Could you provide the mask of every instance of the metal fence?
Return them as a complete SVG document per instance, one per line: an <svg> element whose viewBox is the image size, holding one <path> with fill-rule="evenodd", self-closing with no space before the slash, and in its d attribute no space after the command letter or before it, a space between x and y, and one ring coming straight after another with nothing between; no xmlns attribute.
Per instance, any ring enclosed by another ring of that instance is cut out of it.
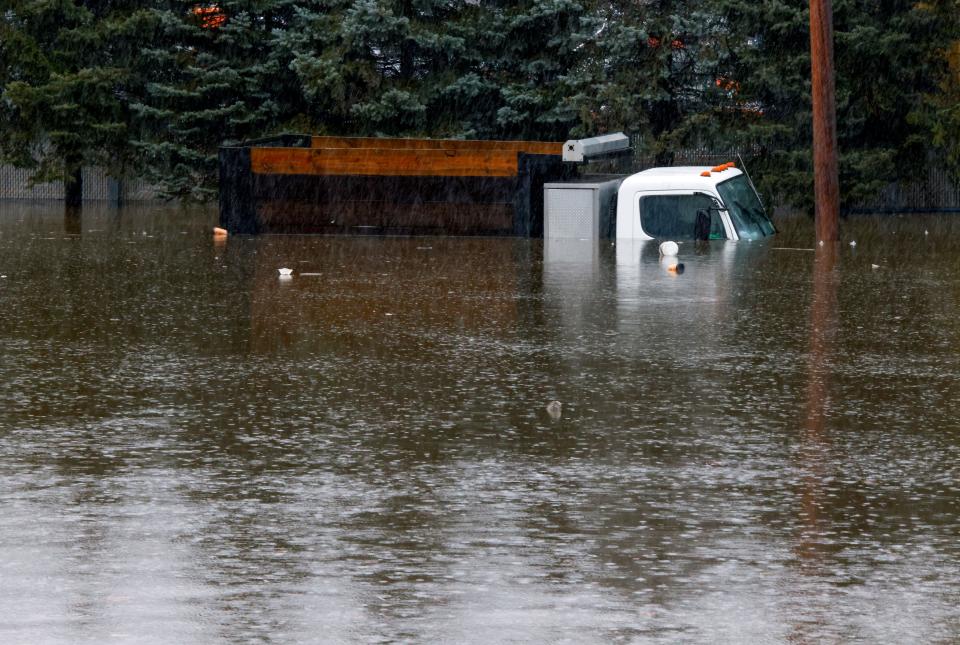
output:
<svg viewBox="0 0 960 645"><path fill-rule="evenodd" d="M952 180L946 169L941 166L931 165L927 170L926 177L919 181L911 182L894 182L888 185L869 203L858 204L849 210L854 213L941 212L960 213L960 186Z"/></svg>
<svg viewBox="0 0 960 645"><path fill-rule="evenodd" d="M886 186L873 200L855 206L849 210L854 213L913 212L960 212L960 185L953 181L944 167L931 162L924 180L912 182L894 182ZM141 179L118 180L110 177L101 168L84 168L83 175L84 201L105 201L115 203L129 201L151 201L159 199L156 187ZM62 181L30 185L30 171L9 166L0 166L0 199L42 199L61 200L65 197ZM704 149L684 149L672 154L672 165L710 165L737 158L737 151L720 152ZM656 165L654 157L638 157L633 159L634 167L644 168Z"/></svg>
<svg viewBox="0 0 960 645"><path fill-rule="evenodd" d="M931 157L927 165L926 176L919 180L911 181L897 181L889 183L872 199L853 205L847 210L852 213L900 213L921 212L960 213L960 184L953 180L944 166ZM713 165L732 160L737 161L737 150L719 152L715 150L692 148L678 150L672 154L668 165ZM636 156L633 161L636 169L651 168L664 162L652 156ZM743 154L744 158L749 162L749 154Z"/></svg>
<svg viewBox="0 0 960 645"><path fill-rule="evenodd" d="M158 199L158 193L155 187L142 179L126 179L120 180L110 177L102 168L83 168L83 201L106 201L116 203L126 201L150 201ZM0 199L13 199L36 200L43 199L60 200L64 199L64 187L62 181L30 184L31 171L10 166L0 166Z"/></svg>

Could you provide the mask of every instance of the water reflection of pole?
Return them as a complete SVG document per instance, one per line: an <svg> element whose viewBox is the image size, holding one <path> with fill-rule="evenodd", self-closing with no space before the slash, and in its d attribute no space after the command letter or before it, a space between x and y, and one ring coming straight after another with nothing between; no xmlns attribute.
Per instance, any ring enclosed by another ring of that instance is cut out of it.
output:
<svg viewBox="0 0 960 645"><path fill-rule="evenodd" d="M811 313L811 331L809 369L809 381L807 394L806 439L814 441L822 439L825 418L827 414L826 401L828 394L829 361L837 324L837 275L835 269L837 258L837 245L825 245L817 249L814 262Z"/></svg>
<svg viewBox="0 0 960 645"><path fill-rule="evenodd" d="M803 433L801 439L800 466L804 474L801 488L799 538L796 547L796 554L801 571L812 576L818 575L822 568L822 554L820 547L822 534L820 513L825 499L823 485L825 464L828 459L826 421L829 416L829 383L831 372L830 366L838 321L837 310L838 278L836 268L838 250L833 243L817 248L814 263L810 323L811 329L808 368L808 382ZM807 635L803 633L809 626L812 608L804 604L804 620L795 625L796 632L791 640L805 643Z"/></svg>
<svg viewBox="0 0 960 645"><path fill-rule="evenodd" d="M817 249L814 263L811 314L811 328L805 425L802 455L809 472L804 489L804 509L809 529L815 533L819 495L819 477L816 476L822 464L823 449L827 439L825 435L825 424L828 414L830 363L837 322L837 276L835 270L837 251L834 245L827 245Z"/></svg>
<svg viewBox="0 0 960 645"><path fill-rule="evenodd" d="M817 240L829 242L838 240L839 197L833 51L832 0L810 0L811 77L812 83L814 176L815 180L815 219Z"/></svg>

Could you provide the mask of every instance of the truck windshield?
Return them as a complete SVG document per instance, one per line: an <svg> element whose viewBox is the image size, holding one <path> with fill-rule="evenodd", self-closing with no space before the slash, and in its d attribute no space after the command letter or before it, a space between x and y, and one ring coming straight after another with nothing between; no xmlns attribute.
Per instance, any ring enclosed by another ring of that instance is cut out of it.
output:
<svg viewBox="0 0 960 645"><path fill-rule="evenodd" d="M717 189L731 217L740 239L758 239L771 235L776 232L772 223L766 214L756 194L750 185L745 175L740 175L717 185Z"/></svg>

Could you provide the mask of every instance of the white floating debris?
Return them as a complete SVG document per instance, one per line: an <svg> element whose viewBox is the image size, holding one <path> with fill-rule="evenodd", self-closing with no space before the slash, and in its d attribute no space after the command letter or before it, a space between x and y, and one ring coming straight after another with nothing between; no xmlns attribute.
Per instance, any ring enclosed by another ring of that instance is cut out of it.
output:
<svg viewBox="0 0 960 645"><path fill-rule="evenodd" d="M319 272L302 272L298 275L303 276L320 276L323 274Z"/></svg>
<svg viewBox="0 0 960 645"><path fill-rule="evenodd" d="M929 231L925 229L924 234L925 236L929 234Z"/></svg>
<svg viewBox="0 0 960 645"><path fill-rule="evenodd" d="M291 276L293 270L289 268L280 268L278 269L280 276Z"/></svg>
<svg viewBox="0 0 960 645"><path fill-rule="evenodd" d="M824 245L824 241L822 240L819 241L819 246L823 246Z"/></svg>
<svg viewBox="0 0 960 645"><path fill-rule="evenodd" d="M857 242L854 240L849 243L851 247L855 247L857 246Z"/></svg>
<svg viewBox="0 0 960 645"><path fill-rule="evenodd" d="M562 413L562 402L555 400L547 404L546 409L547 413L552 419L557 420L561 417Z"/></svg>
<svg viewBox="0 0 960 645"><path fill-rule="evenodd" d="M395 314L391 313L385 313L385 316L392 316Z"/></svg>
<svg viewBox="0 0 960 645"><path fill-rule="evenodd" d="M661 255L668 256L675 256L678 254L679 248L678 244L673 241L665 241L660 245L659 250Z"/></svg>
<svg viewBox="0 0 960 645"><path fill-rule="evenodd" d="M871 268L875 270L876 269L880 268L880 265L876 264L871 264Z"/></svg>

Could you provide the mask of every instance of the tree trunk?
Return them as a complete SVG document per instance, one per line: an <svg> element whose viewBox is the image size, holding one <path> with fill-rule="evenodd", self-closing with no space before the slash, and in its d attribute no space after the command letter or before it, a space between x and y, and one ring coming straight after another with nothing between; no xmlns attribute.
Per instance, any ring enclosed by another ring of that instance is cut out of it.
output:
<svg viewBox="0 0 960 645"><path fill-rule="evenodd" d="M64 178L64 193L65 205L70 208L78 208L82 206L83 194L83 188L82 167L78 164L68 162Z"/></svg>

